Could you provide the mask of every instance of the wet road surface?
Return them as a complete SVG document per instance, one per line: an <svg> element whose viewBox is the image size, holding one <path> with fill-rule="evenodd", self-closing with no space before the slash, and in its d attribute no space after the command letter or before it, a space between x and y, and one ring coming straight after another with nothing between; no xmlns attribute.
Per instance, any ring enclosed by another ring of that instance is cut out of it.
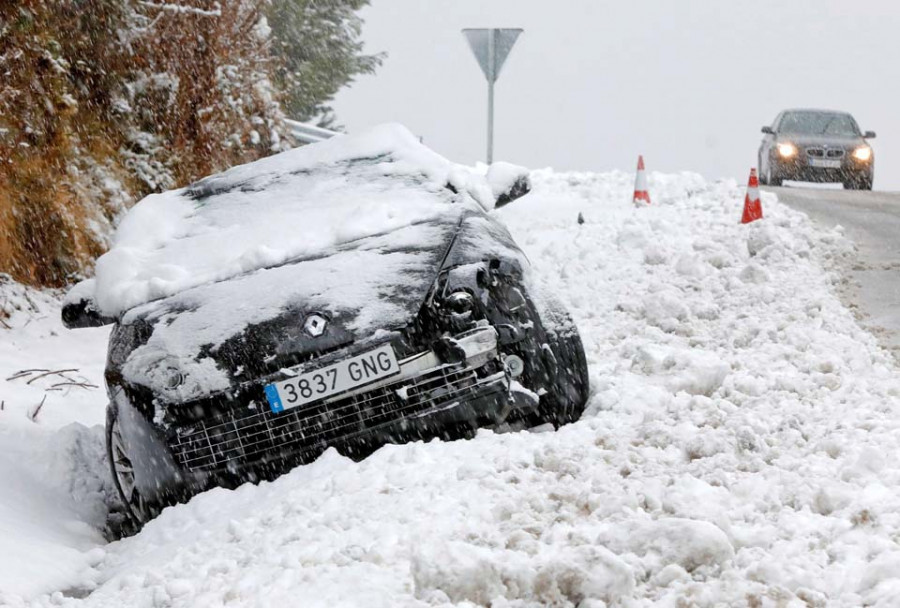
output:
<svg viewBox="0 0 900 608"><path fill-rule="evenodd" d="M782 202L809 215L811 219L825 227L843 226L846 235L856 243L859 251L858 262L849 270L852 285L847 296L858 306L862 323L876 334L881 343L892 350L896 358L900 359L900 193L782 187L764 189L776 193Z"/></svg>

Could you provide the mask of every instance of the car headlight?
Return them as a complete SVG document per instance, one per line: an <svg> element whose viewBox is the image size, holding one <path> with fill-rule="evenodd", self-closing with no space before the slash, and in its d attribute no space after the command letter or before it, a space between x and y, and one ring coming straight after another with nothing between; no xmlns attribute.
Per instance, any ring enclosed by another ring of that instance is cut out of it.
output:
<svg viewBox="0 0 900 608"><path fill-rule="evenodd" d="M779 155L783 158L791 158L797 155L797 150L796 146L791 143L779 143L777 147Z"/></svg>
<svg viewBox="0 0 900 608"><path fill-rule="evenodd" d="M471 313L475 307L475 301L473 296L468 291L460 290L452 293L445 297L444 301L450 312L455 315L465 315Z"/></svg>
<svg viewBox="0 0 900 608"><path fill-rule="evenodd" d="M867 146L862 146L855 149L853 153L854 158L861 161L865 162L870 160L872 156L872 149Z"/></svg>
<svg viewBox="0 0 900 608"><path fill-rule="evenodd" d="M184 384L185 378L184 373L175 367L169 366L162 369L162 381L166 390L176 390Z"/></svg>

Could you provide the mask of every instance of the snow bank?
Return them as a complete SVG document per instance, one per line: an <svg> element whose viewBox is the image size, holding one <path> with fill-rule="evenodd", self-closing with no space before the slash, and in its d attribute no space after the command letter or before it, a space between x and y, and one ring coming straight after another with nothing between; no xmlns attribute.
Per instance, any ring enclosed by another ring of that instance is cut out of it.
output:
<svg viewBox="0 0 900 608"><path fill-rule="evenodd" d="M0 422L8 429L37 428L54 431L74 422L89 425L102 424L105 418L106 395L103 378L109 327L73 331L67 330L60 320L61 293L54 291L39 291L18 284L0 273ZM43 400L43 405L35 415L35 409Z"/></svg>
<svg viewBox="0 0 900 608"><path fill-rule="evenodd" d="M744 192L734 181L707 183L694 174L649 176L654 205L637 209L630 204L633 174L533 173L534 193L499 212L530 257L544 288L570 306L585 341L594 391L583 419L556 432L481 433L472 441L387 446L359 464L331 452L272 483L206 492L183 506L167 509L137 536L110 544L81 579L86 598L79 600L59 594L38 599L37 604L212 606L300 605L407 606L491 605L496 606L896 606L900 601L897 568L900 563L900 457L898 453L900 384L893 362L834 296L835 264L850 255L853 247L837 232L819 233L805 218L764 195L765 220L748 226L738 224Z"/></svg>
<svg viewBox="0 0 900 608"><path fill-rule="evenodd" d="M76 585L91 569L106 542L102 535L112 490L104 448L102 426L106 401L102 378L108 328L71 332L61 327L59 294L28 289L0 275L0 473L0 606L5 606L16 596L31 596Z"/></svg>
<svg viewBox="0 0 900 608"><path fill-rule="evenodd" d="M340 244L432 219L444 212L448 203L468 199L490 209L494 202L490 183L476 172L451 163L425 147L401 125L385 125L354 136L342 136L233 168L181 189L148 196L132 208L119 225L112 248L97 261L94 298L102 313L114 316L137 305L213 281L229 278L249 271L274 266L288 260L329 251Z"/></svg>
<svg viewBox="0 0 900 608"><path fill-rule="evenodd" d="M0 605L16 596L32 596L44 592L77 586L83 578L98 575L91 568L98 563L106 542L101 531L106 527L107 507L114 495L105 453L102 427L96 426L89 429L77 423L53 432L22 428L14 432L0 422L0 564Z"/></svg>

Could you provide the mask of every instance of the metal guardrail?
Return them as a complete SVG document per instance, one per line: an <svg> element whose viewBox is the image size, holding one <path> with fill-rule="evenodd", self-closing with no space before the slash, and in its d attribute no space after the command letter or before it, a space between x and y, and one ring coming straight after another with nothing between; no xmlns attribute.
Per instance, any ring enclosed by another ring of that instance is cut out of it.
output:
<svg viewBox="0 0 900 608"><path fill-rule="evenodd" d="M328 139L336 135L340 135L340 133L308 124L288 119L284 119L291 131L291 135L300 142L307 143L314 143Z"/></svg>

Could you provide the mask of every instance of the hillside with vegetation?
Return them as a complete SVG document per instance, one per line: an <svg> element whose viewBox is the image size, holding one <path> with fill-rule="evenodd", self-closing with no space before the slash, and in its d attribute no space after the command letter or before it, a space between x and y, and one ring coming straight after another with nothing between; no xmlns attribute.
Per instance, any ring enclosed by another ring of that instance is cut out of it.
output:
<svg viewBox="0 0 900 608"><path fill-rule="evenodd" d="M285 116L324 123L334 120L327 101L358 74L374 72L382 57L363 53L360 37L362 22L357 13L368 0L92 0L18 0L0 4L0 272L28 285L58 287L91 273L93 260L107 248L112 226L123 211L147 194L181 186L210 173L294 146L283 123Z"/></svg>

